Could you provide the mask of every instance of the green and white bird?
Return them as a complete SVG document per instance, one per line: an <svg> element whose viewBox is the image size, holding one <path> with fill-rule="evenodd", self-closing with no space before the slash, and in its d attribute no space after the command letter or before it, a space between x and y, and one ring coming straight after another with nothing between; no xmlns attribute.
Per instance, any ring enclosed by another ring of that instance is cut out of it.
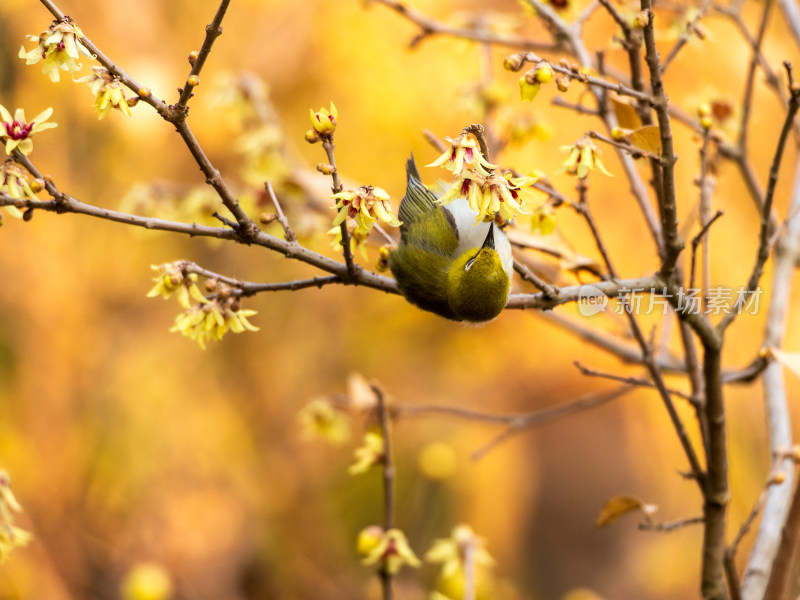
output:
<svg viewBox="0 0 800 600"><path fill-rule="evenodd" d="M500 314L507 302L513 270L513 261L510 244L506 235L495 223L477 222L478 213L470 208L466 199L458 198L445 206L437 203L437 196L422 183L415 161L412 156L407 163L407 190L399 209L401 239L397 249L389 254L389 265L401 292L409 302L423 309L452 320L475 322L489 321Z"/></svg>

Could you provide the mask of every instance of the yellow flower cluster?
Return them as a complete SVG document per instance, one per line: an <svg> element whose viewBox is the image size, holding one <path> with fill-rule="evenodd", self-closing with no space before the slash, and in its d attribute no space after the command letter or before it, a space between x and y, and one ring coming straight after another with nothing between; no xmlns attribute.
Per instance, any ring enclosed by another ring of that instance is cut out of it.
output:
<svg viewBox="0 0 800 600"><path fill-rule="evenodd" d="M58 126L57 123L46 123L53 112L53 108L48 108L40 113L29 122L26 121L24 110L17 108L13 116L4 106L0 105L0 140L5 139L5 151L10 156L15 148L27 156L33 149L32 134Z"/></svg>
<svg viewBox="0 0 800 600"><path fill-rule="evenodd" d="M98 113L98 119L103 119L112 108L116 108L124 114L128 116L132 116L129 104L125 97L123 84L106 69L102 67L92 67L93 73L75 80L78 83L87 83L92 92L95 96L95 103L94 108Z"/></svg>
<svg viewBox="0 0 800 600"><path fill-rule="evenodd" d="M335 208L339 210L332 225L340 225L348 216L356 221L356 231L367 235L378 219L393 227L397 227L402 224L392 213L388 193L380 187L366 186L361 186L357 191L343 191L330 196L337 201Z"/></svg>
<svg viewBox="0 0 800 600"><path fill-rule="evenodd" d="M259 330L248 321L248 317L255 315L257 311L241 309L238 292L229 286L215 280L206 281L206 289L215 293L209 297L204 296L196 285L197 274L186 272L184 263L178 262L152 266L160 273L154 278L155 286L148 292L147 297L160 296L166 300L175 295L179 303L185 310L176 317L170 332L178 332L197 341L204 350L208 341L218 341L229 331L240 333L247 330L254 331Z"/></svg>
<svg viewBox="0 0 800 600"><path fill-rule="evenodd" d="M42 72L48 76L52 82L58 82L60 78L60 71L73 72L79 71L82 67L81 63L76 62L81 53L90 59L95 58L79 40L84 35L68 16L60 21L54 21L47 30L38 36L30 35L26 36L29 40L37 43L37 47L27 52L24 46L20 48L18 57L26 60L26 64L31 65L44 61Z"/></svg>
<svg viewBox="0 0 800 600"><path fill-rule="evenodd" d="M527 214L525 195L532 193L531 186L537 181L538 177L513 177L509 171L501 175L494 171L495 167L484 158L474 136L465 134L454 140L447 138L451 145L440 157L428 166L442 166L453 172L457 178L456 182L437 200L444 205L458 198L466 198L471 209L478 213L476 222L493 220L498 213L503 219L510 221L519 213Z"/></svg>
<svg viewBox="0 0 800 600"><path fill-rule="evenodd" d="M13 512L21 512L22 509L11 489L8 475L4 472L0 470L0 563L2 563L14 549L24 546L29 543L33 536L30 533L15 526Z"/></svg>
<svg viewBox="0 0 800 600"><path fill-rule="evenodd" d="M258 328L252 325L247 318L256 314L257 311L235 308L226 301L215 300L201 305L193 306L177 316L170 332L178 332L196 341L204 350L208 341L219 341L229 331L240 334L246 330L258 331Z"/></svg>
<svg viewBox="0 0 800 600"><path fill-rule="evenodd" d="M37 200L37 196L28 181L28 176L26 172L11 159L7 159L4 163L0 164L0 192L5 194L12 198L20 200ZM5 208L10 215L16 218L22 218L22 213L15 205L7 205Z"/></svg>
<svg viewBox="0 0 800 600"><path fill-rule="evenodd" d="M591 171L596 169L609 176L613 176L606 169L600 160L601 149L589 138L585 136L570 146L562 146L560 151L568 153L568 157L562 165L562 170L568 174L576 176L581 179L585 178Z"/></svg>

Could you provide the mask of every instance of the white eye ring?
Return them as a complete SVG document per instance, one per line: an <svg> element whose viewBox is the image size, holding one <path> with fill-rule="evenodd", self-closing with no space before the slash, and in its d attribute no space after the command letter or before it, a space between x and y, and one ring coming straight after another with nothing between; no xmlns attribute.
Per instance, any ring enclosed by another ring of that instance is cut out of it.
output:
<svg viewBox="0 0 800 600"><path fill-rule="evenodd" d="M464 270L466 271L470 269L474 262L476 257L472 257L474 258L469 259L466 264Z"/></svg>

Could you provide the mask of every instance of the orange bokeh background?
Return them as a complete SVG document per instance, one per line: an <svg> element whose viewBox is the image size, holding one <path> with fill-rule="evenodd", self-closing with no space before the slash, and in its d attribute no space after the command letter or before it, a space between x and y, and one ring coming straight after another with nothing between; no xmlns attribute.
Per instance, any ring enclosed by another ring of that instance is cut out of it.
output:
<svg viewBox="0 0 800 600"><path fill-rule="evenodd" d="M580 376L572 361L619 374L642 374L529 311L509 311L483 327L465 327L416 310L396 295L340 286L257 296L246 303L260 332L229 336L203 351L191 340L169 332L178 304L144 297L152 285L149 265L187 258L218 272L253 281L284 281L317 275L311 268L265 250L136 230L102 220L39 212L29 223L7 218L0 232L0 459L25 510L18 523L36 537L0 567L0 597L24 599L115 598L130 567L145 560L160 564L173 580L176 598L377 599L377 581L354 553L355 536L362 527L382 521L381 483L377 471L356 478L346 473L362 431L357 426L351 444L338 448L302 440L295 415L311 398L344 392L348 374L355 371L379 382L394 403L455 405L505 414L552 407L614 384ZM476 462L469 455L501 430L495 426L435 416L402 418L394 425L398 504L397 520L419 554L462 521L484 538L497 563L496 599L558 599L590 589L600 597L674 600L697 596L702 528L695 526L667 534L639 532L634 515L597 530L593 521L609 497L630 493L658 506L658 522L700 515L702 502L695 485L680 478L687 462L656 393L637 390L609 404L521 433ZM203 95L223 74L249 70L267 82L293 164L310 169L325 158L320 147L304 143L309 109L337 103L337 165L347 181L382 186L397 203L404 191L404 160L412 151L424 165L437 156L419 131L453 136L480 117L464 94L487 75L481 46L436 36L409 50L416 28L383 7L350 2L234 1L191 104L190 126L223 176L236 178L235 131ZM200 186L203 177L175 132L142 102L130 120L117 112L98 122L87 87L65 80L55 85L15 56L26 34L39 34L52 19L34 0L4 0L0 6L0 104L35 114L51 105L60 127L37 136L32 161L62 189L91 204L115 209L132 186L157 179ZM86 1L60 5L103 52L171 103L189 68L186 56L201 45L215 2ZM706 20L708 40L689 44L666 74L667 94L690 112L713 95L740 101L749 53L730 23L717 16ZM533 115L551 130L550 138L510 147L494 162L547 173L562 193L573 195L574 181L557 172L565 155L557 150L599 126L595 120L549 104L556 86L545 86L531 106L517 100L517 76L501 69L509 48L491 51L491 76L514 114ZM727 538L732 539L763 487L769 467L760 385L726 387L732 491ZM626 278L651 274L658 258L614 153L606 148L603 161L615 177L591 176L590 201L618 271ZM726 213L711 229L712 284L735 288L744 283L755 258L757 213L733 165L722 163L713 205ZM697 232L698 138L675 125L679 210L689 238ZM784 110L759 82L751 122L751 160L764 182ZM749 363L760 349L771 271L766 269L760 314L739 318L728 334L723 364L732 369ZM420 448L435 439L449 443L460 458L455 475L444 481L427 480L416 465ZM587 26L586 41L620 69L626 65L611 19L599 10ZM415 0L413 6L442 21L467 21L489 3ZM490 19L508 20L520 34L546 39L546 32L513 1L491 3ZM773 19L764 52L775 68L798 54L782 22ZM558 227L581 254L596 257L586 224L562 209ZM398 598L424 598L436 575L434 566L400 575ZM775 200L779 216L786 214L797 152L788 150ZM786 349L800 349L800 329L796 312L788 317ZM589 323L616 334L624 331L620 323L598 317ZM332 256L324 230L305 243ZM661 339L663 322L647 317L642 323ZM682 402L681 414L696 441L692 411ZM744 13L754 27L761 5L751 2ZM800 397L795 380L788 379L793 413ZM564 98L579 101L581 88L575 83ZM574 304L556 312L581 320ZM446 173L429 169L422 174L431 183ZM662 55L673 43L663 26ZM686 389L684 379L670 376L669 384ZM750 537L737 556L743 566ZM369 269L378 254L370 247ZM679 350L673 326L671 348Z"/></svg>

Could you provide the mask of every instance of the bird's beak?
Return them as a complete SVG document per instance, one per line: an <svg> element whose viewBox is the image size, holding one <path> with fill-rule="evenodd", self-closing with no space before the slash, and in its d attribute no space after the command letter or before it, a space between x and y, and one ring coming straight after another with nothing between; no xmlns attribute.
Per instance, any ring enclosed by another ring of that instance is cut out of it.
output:
<svg viewBox="0 0 800 600"><path fill-rule="evenodd" d="M490 223L489 231L485 240L482 246L482 249L486 248L493 249L495 248L494 237L494 223Z"/></svg>

